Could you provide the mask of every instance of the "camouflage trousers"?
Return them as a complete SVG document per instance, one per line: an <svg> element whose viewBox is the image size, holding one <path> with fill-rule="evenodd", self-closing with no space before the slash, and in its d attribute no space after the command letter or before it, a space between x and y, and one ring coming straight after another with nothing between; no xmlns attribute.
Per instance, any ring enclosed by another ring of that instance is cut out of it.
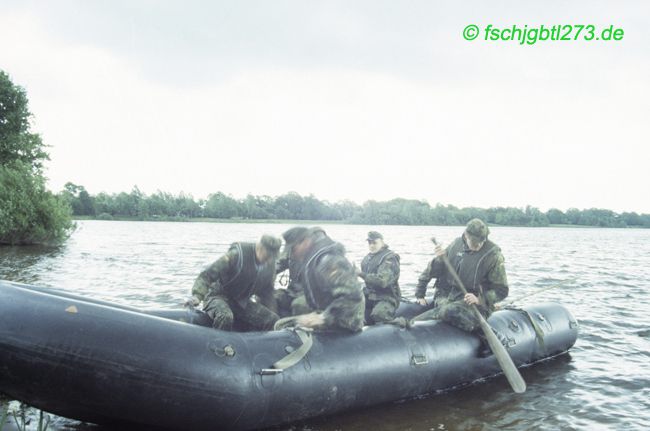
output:
<svg viewBox="0 0 650 431"><path fill-rule="evenodd" d="M304 293L297 296L286 289L278 289L274 291L274 296L276 300L279 316L284 317L293 316L310 313L312 310L307 303Z"/></svg>
<svg viewBox="0 0 650 431"><path fill-rule="evenodd" d="M206 300L204 310L213 321L213 328L228 331L232 330L234 326L239 329L250 330L261 330L263 331L272 330L275 323L280 317L268 308L261 304L248 300L243 307L235 301L223 296L212 296Z"/></svg>
<svg viewBox="0 0 650 431"><path fill-rule="evenodd" d="M473 332L479 328L479 320L469 305L462 300L450 301L444 300L437 300L434 308L423 313L415 317L413 321L441 320L453 326L468 332ZM479 307L482 315L486 317L486 310Z"/></svg>
<svg viewBox="0 0 650 431"><path fill-rule="evenodd" d="M367 325L370 325L388 322L394 319L397 307L393 301L385 300L372 300L366 299L365 310L365 321Z"/></svg>

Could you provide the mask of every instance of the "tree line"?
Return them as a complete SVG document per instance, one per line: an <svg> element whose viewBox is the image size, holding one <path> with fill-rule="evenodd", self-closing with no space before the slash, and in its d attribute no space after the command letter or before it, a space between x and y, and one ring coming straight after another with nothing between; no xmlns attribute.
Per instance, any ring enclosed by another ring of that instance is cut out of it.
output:
<svg viewBox="0 0 650 431"><path fill-rule="evenodd" d="M73 226L70 207L61 196L55 195L46 188L46 181L43 175L43 164L49 157L40 135L31 131L32 116L28 107L28 101L25 90L21 87L14 85L7 74L0 69L0 244L39 244L59 243L67 238Z"/></svg>
<svg viewBox="0 0 650 431"><path fill-rule="evenodd" d="M384 225L388 224L407 225L461 225L476 217L494 225L540 227L554 225L566 225L622 228L627 227L639 227L650 228L650 214L638 214L634 212L617 213L607 209L569 209L564 212L558 209L551 209L545 212L530 206L524 208L504 207L479 208L473 207L461 208L451 205L430 205L427 201L400 198L387 201L368 201L361 205L348 201L332 203L319 200L314 195L302 196L294 191L276 197L249 195L240 200L221 192L212 193L205 199L196 200L190 195L182 193L176 195L159 191L150 195L144 194L135 186L130 193L123 192L115 194L100 193L94 196L89 194L83 186L68 183L61 194L62 198L69 203L74 215L108 220L124 218L138 220L184 220L198 218L236 220L298 220L337 221L354 224Z"/></svg>

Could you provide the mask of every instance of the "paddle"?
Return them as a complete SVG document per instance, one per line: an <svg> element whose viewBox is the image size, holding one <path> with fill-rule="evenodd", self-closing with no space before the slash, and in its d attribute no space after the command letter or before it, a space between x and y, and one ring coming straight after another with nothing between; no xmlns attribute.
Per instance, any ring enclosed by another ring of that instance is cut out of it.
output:
<svg viewBox="0 0 650 431"><path fill-rule="evenodd" d="M490 348L494 354L506 377L511 386L516 393L523 393L526 389L526 384L521 375L518 371L505 347L500 342L485 319L480 313L475 304L470 307L478 319L480 326L484 333L486 339ZM468 293L457 273L449 261L446 254L442 254L442 258L448 270L464 294ZM432 242L436 245L438 244L435 238L431 238Z"/></svg>

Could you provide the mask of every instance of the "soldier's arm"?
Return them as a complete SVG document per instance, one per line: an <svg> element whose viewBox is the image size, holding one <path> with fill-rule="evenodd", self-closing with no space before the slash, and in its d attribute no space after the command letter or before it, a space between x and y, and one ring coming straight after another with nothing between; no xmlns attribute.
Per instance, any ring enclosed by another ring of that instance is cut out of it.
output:
<svg viewBox="0 0 650 431"><path fill-rule="evenodd" d="M274 294L274 287L275 273L268 283L265 283L259 290L256 294L261 304L265 306L271 310L277 313L277 306ZM276 263L269 264L277 268Z"/></svg>
<svg viewBox="0 0 650 431"><path fill-rule="evenodd" d="M333 300L323 312L322 315L326 327L342 327L353 331L360 330L363 325L363 309L364 299L361 287L357 280L352 267L345 258L336 256L326 260L323 264L319 271L329 285L332 286L332 292Z"/></svg>
<svg viewBox="0 0 650 431"><path fill-rule="evenodd" d="M376 274L365 274L361 277L365 280L367 286L376 289L385 289L396 283L399 277L399 271L400 271L398 258L394 256L386 259L380 264Z"/></svg>
<svg viewBox="0 0 650 431"><path fill-rule="evenodd" d="M202 302L210 291L210 286L214 283L220 283L220 275L231 270L236 261L237 253L235 250L230 250L214 262L201 272L195 281L192 290L192 295Z"/></svg>
<svg viewBox="0 0 650 431"><path fill-rule="evenodd" d="M494 264L487 274L488 284L485 294L487 302L491 305L495 304L497 302L501 301L507 297L509 293L509 288L505 268L505 260L502 254L499 252Z"/></svg>
<svg viewBox="0 0 650 431"><path fill-rule="evenodd" d="M419 299L424 298L426 294L427 286L431 279L439 277L442 271L442 261L438 258L433 258L428 264L426 268L422 273L418 279L418 283L416 287L415 297Z"/></svg>

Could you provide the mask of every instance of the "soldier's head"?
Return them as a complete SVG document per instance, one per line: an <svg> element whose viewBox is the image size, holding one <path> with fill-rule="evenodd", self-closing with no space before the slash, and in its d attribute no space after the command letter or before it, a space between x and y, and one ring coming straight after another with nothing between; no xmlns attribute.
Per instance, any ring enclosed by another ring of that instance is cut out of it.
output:
<svg viewBox="0 0 650 431"><path fill-rule="evenodd" d="M481 219L475 218L471 220L467 224L463 235L466 243L471 251L478 251L482 248L485 243L489 234L489 228Z"/></svg>
<svg viewBox="0 0 650 431"><path fill-rule="evenodd" d="M308 237L309 229L305 227L300 226L291 228L283 233L282 236L285 242L283 253L291 258L295 258L294 254L293 256L294 247L298 246Z"/></svg>
<svg viewBox="0 0 650 431"><path fill-rule="evenodd" d="M290 258L299 260L302 259L309 249L312 244L317 240L325 236L326 236L325 232L322 228L316 227L309 228L301 227L295 227L290 229L283 234L283 238L285 239L285 252Z"/></svg>
<svg viewBox="0 0 650 431"><path fill-rule="evenodd" d="M256 258L259 263L265 263L268 261L277 257L281 244L281 239L268 235L263 235L260 239L256 244Z"/></svg>
<svg viewBox="0 0 650 431"><path fill-rule="evenodd" d="M367 240L369 248L370 253L376 253L384 247L383 235L375 230L368 232Z"/></svg>

